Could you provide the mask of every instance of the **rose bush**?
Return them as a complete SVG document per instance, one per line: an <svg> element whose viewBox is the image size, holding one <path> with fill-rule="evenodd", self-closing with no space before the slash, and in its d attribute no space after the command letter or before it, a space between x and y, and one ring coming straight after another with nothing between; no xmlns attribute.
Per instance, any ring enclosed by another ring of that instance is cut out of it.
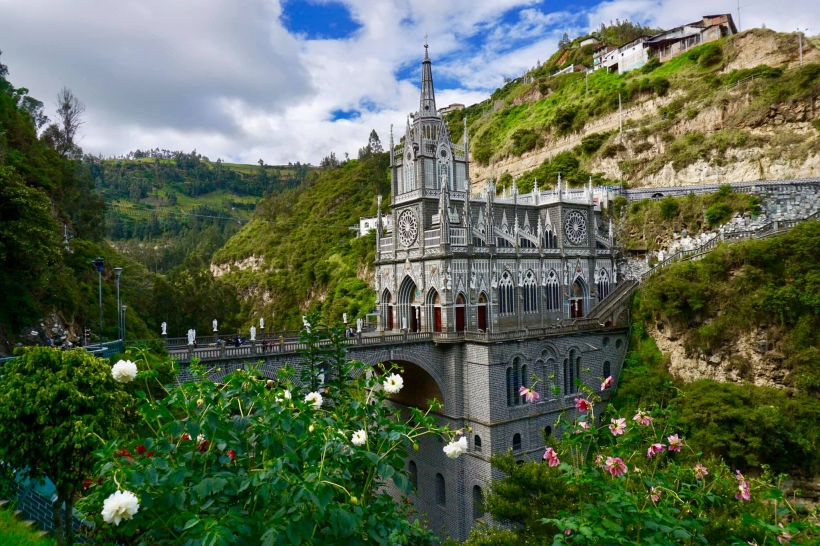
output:
<svg viewBox="0 0 820 546"><path fill-rule="evenodd" d="M574 400L578 419L563 413L553 427L563 433L557 438L548 438L542 463L516 464L510 455L493 459L493 465L507 475L495 482L485 506L496 520L520 525L508 529L482 528L474 532L466 544L474 546L518 544L752 544L817 544L820 540L820 530L811 514L786 497L778 486L780 478L773 476L764 468L761 475L753 479L729 468L720 461L690 462L698 459L675 429L675 419L670 409L638 410L635 415L622 417L609 410L596 420L595 410L601 398L579 382L583 395Z"/></svg>
<svg viewBox="0 0 820 546"><path fill-rule="evenodd" d="M340 333L332 329L325 333L338 341L329 348L317 346L322 327L314 316L305 322L310 325L307 370L281 369L275 381L264 378L254 369L235 371L215 383L208 374L215 372L194 361L188 368L195 380L168 388L168 396L159 401L143 391L137 393L144 437L131 441L113 441L97 452L98 464L81 508L96 521L91 536L127 544L419 544L430 543L433 536L411 517L410 503L396 503L387 486L402 494L411 490L404 468L408 448L417 446L418 437L431 432L454 436L436 425L430 411L439 408L434 402L428 411L410 408L405 418L386 401L387 392L397 392L403 385L398 368L376 369L346 361ZM119 525L104 522L103 505L118 492L134 494L139 503L137 511L121 509Z"/></svg>

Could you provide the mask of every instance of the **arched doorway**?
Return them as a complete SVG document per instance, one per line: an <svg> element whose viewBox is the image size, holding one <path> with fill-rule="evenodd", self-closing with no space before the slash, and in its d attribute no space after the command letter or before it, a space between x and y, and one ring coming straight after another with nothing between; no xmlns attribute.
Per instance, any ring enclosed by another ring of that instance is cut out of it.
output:
<svg viewBox="0 0 820 546"><path fill-rule="evenodd" d="M418 332L420 328L420 295L415 283L408 275L403 281L400 288L398 301L400 326L401 329L406 329L410 332Z"/></svg>
<svg viewBox="0 0 820 546"><path fill-rule="evenodd" d="M571 287L570 300L570 318L580 318L584 316L584 301L587 297L588 291L587 285L583 278L579 276L574 281Z"/></svg>
<svg viewBox="0 0 820 546"><path fill-rule="evenodd" d="M389 330L394 330L394 316L393 311L392 296L388 290L385 290L382 295L382 307L381 311L382 315L382 329Z"/></svg>
<svg viewBox="0 0 820 546"><path fill-rule="evenodd" d="M427 309L428 331L441 332L442 330L442 320L441 297L437 290L431 289L428 294L427 301Z"/></svg>
<svg viewBox="0 0 820 546"><path fill-rule="evenodd" d="M459 293L456 298L455 305L455 332L461 332L465 330L466 323L465 316L465 307L466 301L463 295Z"/></svg>
<svg viewBox="0 0 820 546"><path fill-rule="evenodd" d="M477 305L477 328L481 331L487 331L487 295L483 292L479 295Z"/></svg>

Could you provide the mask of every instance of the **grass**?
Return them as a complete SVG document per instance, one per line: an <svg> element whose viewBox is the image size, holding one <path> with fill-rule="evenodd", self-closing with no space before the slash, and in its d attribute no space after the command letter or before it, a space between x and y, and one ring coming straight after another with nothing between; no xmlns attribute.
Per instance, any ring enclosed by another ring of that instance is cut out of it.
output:
<svg viewBox="0 0 820 546"><path fill-rule="evenodd" d="M9 510L0 510L0 543L4 546L48 546L57 545L53 539L44 537L39 537L35 530L26 526L19 520Z"/></svg>

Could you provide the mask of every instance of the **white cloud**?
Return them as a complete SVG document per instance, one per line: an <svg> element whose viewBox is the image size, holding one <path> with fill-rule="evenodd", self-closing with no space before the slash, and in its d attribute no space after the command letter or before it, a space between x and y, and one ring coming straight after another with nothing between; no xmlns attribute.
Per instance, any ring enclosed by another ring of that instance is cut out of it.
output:
<svg viewBox="0 0 820 546"><path fill-rule="evenodd" d="M196 149L202 154L234 161L280 163L299 161L316 163L330 151L354 155L374 127L386 144L390 124L402 134L407 113L418 108L418 79L424 36L429 33L439 107L454 102L469 104L481 101L507 77L516 77L555 52L555 45L564 30L573 35L620 17L670 28L716 10L712 1L696 0L681 4L666 0L612 0L583 12L569 6L551 12L539 0L343 0L361 28L347 39L315 40L289 34L280 21L280 0L248 0L240 4L226 0L199 2L195 0L123 0L113 3L102 0L26 0L0 0L0 44L14 84L27 87L52 110L55 93L66 84L88 105L82 145L90 153L119 154L138 148ZM743 9L744 26L765 22L770 27L788 31L798 25L820 27L814 0L787 0L790 10L760 2ZM360 111L358 119L332 121L332 111Z"/></svg>

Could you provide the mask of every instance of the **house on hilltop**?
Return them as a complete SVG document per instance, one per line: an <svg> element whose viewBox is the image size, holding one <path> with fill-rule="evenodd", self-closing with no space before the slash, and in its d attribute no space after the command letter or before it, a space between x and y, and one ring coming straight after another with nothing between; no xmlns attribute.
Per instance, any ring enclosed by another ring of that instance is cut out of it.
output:
<svg viewBox="0 0 820 546"><path fill-rule="evenodd" d="M711 15L703 16L702 20L677 27L650 37L646 42L649 56L655 56L662 62L669 60L686 51L701 44L714 41L726 36L730 36L738 33L731 14L723 14L721 15Z"/></svg>
<svg viewBox="0 0 820 546"><path fill-rule="evenodd" d="M644 66L652 57L656 57L662 62L667 61L701 44L717 40L737 33L737 29L730 14L703 16L701 20L679 26L652 36L642 36L619 47L608 46L597 49L593 55L593 69L605 68L611 72L622 74Z"/></svg>

